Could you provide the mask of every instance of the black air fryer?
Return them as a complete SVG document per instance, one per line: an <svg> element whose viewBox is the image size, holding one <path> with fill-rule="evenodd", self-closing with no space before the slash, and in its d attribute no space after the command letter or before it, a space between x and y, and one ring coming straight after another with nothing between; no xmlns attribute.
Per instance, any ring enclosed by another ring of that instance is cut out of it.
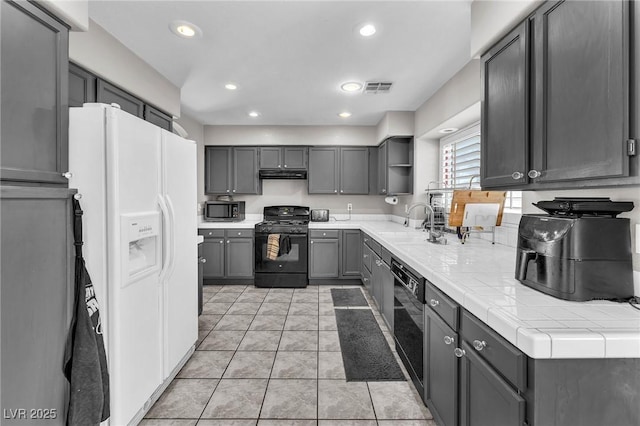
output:
<svg viewBox="0 0 640 426"><path fill-rule="evenodd" d="M546 215L523 215L519 224L516 272L516 279L530 287L555 297L567 300L582 301L597 299L626 299L633 296L633 279L630 228L630 219L616 218L618 214L633 209L633 202L613 202L607 198L557 198L552 201L542 201L534 205L550 213Z"/></svg>

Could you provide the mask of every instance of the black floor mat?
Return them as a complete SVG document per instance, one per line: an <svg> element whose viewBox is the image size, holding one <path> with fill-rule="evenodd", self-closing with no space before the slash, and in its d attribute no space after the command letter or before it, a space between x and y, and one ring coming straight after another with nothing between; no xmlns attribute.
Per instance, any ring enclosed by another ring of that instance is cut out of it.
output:
<svg viewBox="0 0 640 426"><path fill-rule="evenodd" d="M342 354L347 381L406 381L405 377L371 311L362 309L336 309L335 311Z"/></svg>
<svg viewBox="0 0 640 426"><path fill-rule="evenodd" d="M331 293L333 301L334 306L339 307L350 307L369 306L362 292L359 288L350 288L348 289L331 289Z"/></svg>

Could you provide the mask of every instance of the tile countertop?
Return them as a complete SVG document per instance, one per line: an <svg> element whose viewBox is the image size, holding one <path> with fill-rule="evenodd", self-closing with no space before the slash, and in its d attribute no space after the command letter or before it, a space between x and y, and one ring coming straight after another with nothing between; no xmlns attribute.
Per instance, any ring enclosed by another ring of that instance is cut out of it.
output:
<svg viewBox="0 0 640 426"><path fill-rule="evenodd" d="M450 237L447 245L438 245L427 242L425 233L391 221L354 221L310 222L309 229L360 229L378 241L394 255L415 270L466 309L480 319L529 356L536 359L555 358L640 358L640 312L627 304L602 301L578 302L565 301L546 295L521 284L514 278L516 253L514 248L474 238L469 239L463 246L454 235ZM200 228L252 228L260 220L246 220L242 222L198 223Z"/></svg>

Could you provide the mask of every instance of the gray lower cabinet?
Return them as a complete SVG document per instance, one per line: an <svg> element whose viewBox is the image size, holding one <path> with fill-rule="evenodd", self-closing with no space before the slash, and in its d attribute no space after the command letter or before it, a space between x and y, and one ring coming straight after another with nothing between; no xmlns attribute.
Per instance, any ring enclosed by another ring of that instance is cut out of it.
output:
<svg viewBox="0 0 640 426"><path fill-rule="evenodd" d="M381 313L386 322L389 327L390 331L393 331L394 323L394 279L390 269L390 265L388 264L382 258L382 263L378 269L381 291L382 302Z"/></svg>
<svg viewBox="0 0 640 426"><path fill-rule="evenodd" d="M224 194L228 195L249 194L261 194L261 188L260 181L258 177L258 147L205 146L205 194Z"/></svg>
<svg viewBox="0 0 640 426"><path fill-rule="evenodd" d="M204 264L206 263L206 259L203 256L203 242L198 245L198 304L198 315L202 315L203 303L203 291L204 269Z"/></svg>
<svg viewBox="0 0 640 426"><path fill-rule="evenodd" d="M198 234L204 236L203 251L203 256L204 260L203 275L205 280L246 279L252 279L254 275L254 241L252 229L200 229Z"/></svg>
<svg viewBox="0 0 640 426"><path fill-rule="evenodd" d="M438 425L445 426L458 425L459 414L458 393L458 375L459 371L458 360L453 351L458 342L458 333L445 323L432 309L425 307L425 343L424 348L425 400Z"/></svg>
<svg viewBox="0 0 640 426"><path fill-rule="evenodd" d="M394 279L390 269L391 255L387 250L365 233L362 233L361 245L362 249L361 261L362 281L365 287L376 303L379 311L392 332L394 323Z"/></svg>
<svg viewBox="0 0 640 426"><path fill-rule="evenodd" d="M0 355L2 375L1 388L3 409L26 409L27 416L30 409L52 409L57 411L56 417L42 422L48 425L64 425L68 396L68 385L62 370L65 344L72 312L74 292L74 279L71 198L75 191L61 188L47 188L2 186L0 190L0 225L2 232L0 266L0 280L2 284L0 294L1 351ZM2 425L25 425L29 420L6 418L6 411L2 421ZM46 220L42 219L46 211Z"/></svg>
<svg viewBox="0 0 640 426"><path fill-rule="evenodd" d="M382 261L380 257L376 253L372 253L373 258L372 261L372 269L371 273L372 277L372 292L371 294L374 300L377 305L379 311L381 311L383 306L382 293L381 267Z"/></svg>
<svg viewBox="0 0 640 426"><path fill-rule="evenodd" d="M362 259L361 231L357 230L342 230L341 233L342 238L340 275L344 278L358 278L360 275Z"/></svg>
<svg viewBox="0 0 640 426"><path fill-rule="evenodd" d="M311 237L309 243L309 262L308 266L310 279L318 279L339 278L339 238L317 238Z"/></svg>
<svg viewBox="0 0 640 426"><path fill-rule="evenodd" d="M3 0L0 4L0 21L2 60L0 65L1 83L1 108L0 181L10 181L67 185L67 179L62 175L68 171L68 28L32 2L21 1L17 2Z"/></svg>

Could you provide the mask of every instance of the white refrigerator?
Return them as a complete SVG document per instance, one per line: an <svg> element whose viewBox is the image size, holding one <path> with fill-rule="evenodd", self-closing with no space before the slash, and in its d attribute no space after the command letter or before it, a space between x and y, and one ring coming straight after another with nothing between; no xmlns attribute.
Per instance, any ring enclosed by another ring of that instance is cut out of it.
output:
<svg viewBox="0 0 640 426"><path fill-rule="evenodd" d="M84 256L98 299L106 346L110 379L111 425L121 426L138 422L154 400L192 353L198 335L197 292L197 243L196 144L112 106L101 104L86 104L81 108L70 108L69 139L69 153L70 187L78 189L84 214Z"/></svg>

